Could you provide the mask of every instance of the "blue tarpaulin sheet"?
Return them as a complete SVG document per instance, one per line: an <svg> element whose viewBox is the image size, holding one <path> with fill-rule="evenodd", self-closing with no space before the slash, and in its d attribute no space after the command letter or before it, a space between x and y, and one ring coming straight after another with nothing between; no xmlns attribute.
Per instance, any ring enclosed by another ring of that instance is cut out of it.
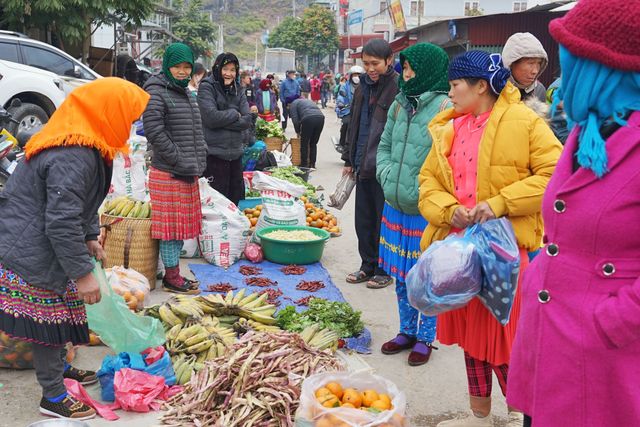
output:
<svg viewBox="0 0 640 427"><path fill-rule="evenodd" d="M209 264L189 264L189 267L200 284L200 288L203 294L211 293L207 291L208 286L220 283L228 283L237 288L236 292L243 288L247 289L246 293L259 292L269 288L265 287L251 286L245 285L245 279L252 277L263 277L268 278L278 283L272 288L279 288L284 294L277 299L280 303L279 310L293 304L299 312L306 310L307 306L295 306L295 301L307 296L311 296L326 299L331 301L346 302L345 298L333 282L328 272L321 263L317 263L304 266L307 270L304 275L285 275L281 270L283 265L273 263L266 261L259 264L254 264L246 260L242 260L227 269ZM366 329L360 337L347 340L347 347L360 352L367 353L371 336ZM308 281L322 281L325 287L315 292L297 290L296 286L303 280ZM255 276L244 276L239 272L239 268L244 265L262 268L262 273ZM353 340L353 346L348 343Z"/></svg>

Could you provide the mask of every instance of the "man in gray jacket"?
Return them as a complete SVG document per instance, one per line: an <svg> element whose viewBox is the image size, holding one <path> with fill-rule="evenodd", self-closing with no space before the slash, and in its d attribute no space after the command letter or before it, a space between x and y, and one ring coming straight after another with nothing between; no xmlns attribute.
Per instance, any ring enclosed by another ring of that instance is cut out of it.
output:
<svg viewBox="0 0 640 427"><path fill-rule="evenodd" d="M300 135L301 145L301 167L305 167L316 168L317 147L324 125L324 115L316 103L308 99L300 98L296 96L287 98L289 113L293 123L296 133Z"/></svg>

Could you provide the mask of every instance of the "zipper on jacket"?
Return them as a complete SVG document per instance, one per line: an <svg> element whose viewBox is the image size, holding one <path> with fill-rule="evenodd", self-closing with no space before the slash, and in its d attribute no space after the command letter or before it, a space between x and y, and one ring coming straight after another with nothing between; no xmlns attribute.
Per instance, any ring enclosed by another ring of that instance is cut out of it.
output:
<svg viewBox="0 0 640 427"><path fill-rule="evenodd" d="M196 139L195 115L191 96L192 95L187 93L188 103L189 101L190 108L192 115L192 129L193 139L194 153L197 159L196 160L198 168L198 169L202 169L200 167L200 163L198 157L198 151Z"/></svg>
<svg viewBox="0 0 640 427"><path fill-rule="evenodd" d="M409 133L410 126L413 118L416 115L412 113L408 115L408 122L407 127L405 133L404 143L400 159L400 167L398 168L398 172L397 176L395 196L396 200L396 206L398 206L399 210L402 211L400 208L399 198L398 194L399 190L399 183L404 157L405 152Z"/></svg>

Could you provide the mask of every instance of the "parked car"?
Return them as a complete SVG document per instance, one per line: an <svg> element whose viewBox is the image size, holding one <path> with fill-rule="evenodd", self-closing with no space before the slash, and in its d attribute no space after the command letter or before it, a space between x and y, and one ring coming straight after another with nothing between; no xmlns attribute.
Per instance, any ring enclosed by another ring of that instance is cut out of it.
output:
<svg viewBox="0 0 640 427"><path fill-rule="evenodd" d="M15 135L20 131L28 130L46 123L55 110L59 107L69 93L73 88L66 81L55 74L38 68L28 66L13 62L0 60L0 105L9 111L18 124L13 123L6 126L8 131ZM19 99L21 102L19 106L11 106L13 99Z"/></svg>
<svg viewBox="0 0 640 427"><path fill-rule="evenodd" d="M75 87L96 79L102 77L86 65L59 49L46 43L33 39L20 33L8 31L0 31L0 60L10 61L34 67L51 72L66 80L70 85Z"/></svg>

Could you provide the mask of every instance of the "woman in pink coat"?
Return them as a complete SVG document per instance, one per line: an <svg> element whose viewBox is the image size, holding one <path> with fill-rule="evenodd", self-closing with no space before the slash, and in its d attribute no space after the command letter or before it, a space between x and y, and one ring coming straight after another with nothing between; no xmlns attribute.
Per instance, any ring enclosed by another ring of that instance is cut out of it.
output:
<svg viewBox="0 0 640 427"><path fill-rule="evenodd" d="M544 196L543 209L546 247L525 274L522 292L522 308L510 366L507 401L526 414L525 424L537 427L623 427L640 425L640 2L623 0L581 0L565 17L551 22L549 31L559 43L562 72L561 98L570 123L575 126Z"/></svg>

